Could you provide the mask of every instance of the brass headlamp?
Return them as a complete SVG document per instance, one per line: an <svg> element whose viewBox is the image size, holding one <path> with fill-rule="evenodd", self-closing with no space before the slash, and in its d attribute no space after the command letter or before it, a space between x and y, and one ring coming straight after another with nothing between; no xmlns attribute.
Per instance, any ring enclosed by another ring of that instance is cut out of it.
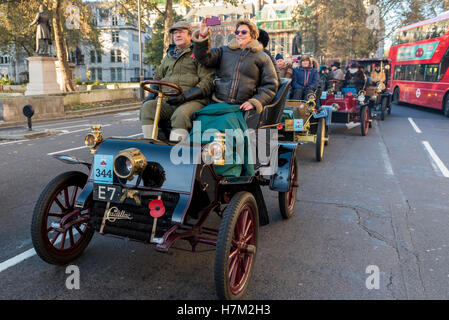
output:
<svg viewBox="0 0 449 320"><path fill-rule="evenodd" d="M90 152L91 154L95 154L98 147L104 140L101 134L101 126L97 125L99 126L93 126L91 127L92 131L85 136L84 142L86 146L90 148Z"/></svg>
<svg viewBox="0 0 449 320"><path fill-rule="evenodd" d="M203 151L203 161L207 163L212 163L215 165L224 165L225 163L226 138L226 133L215 133L214 141L204 146Z"/></svg>
<svg viewBox="0 0 449 320"><path fill-rule="evenodd" d="M131 148L120 151L113 161L113 169L116 175L121 178L131 180L133 179L134 174L138 174L142 173L147 165L146 159L139 149L135 148Z"/></svg>

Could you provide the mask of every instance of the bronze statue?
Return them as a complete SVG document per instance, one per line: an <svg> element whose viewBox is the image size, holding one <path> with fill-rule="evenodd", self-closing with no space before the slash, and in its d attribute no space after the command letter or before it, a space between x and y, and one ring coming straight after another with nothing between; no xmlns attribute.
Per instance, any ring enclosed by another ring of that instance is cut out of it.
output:
<svg viewBox="0 0 449 320"><path fill-rule="evenodd" d="M49 56L48 50L50 45L52 44L51 39L51 27L49 22L51 17L50 18L50 13L44 5L40 5L39 9L39 13L37 13L36 17L33 22L29 25L30 27L37 24L36 37L36 47L35 54L43 56Z"/></svg>

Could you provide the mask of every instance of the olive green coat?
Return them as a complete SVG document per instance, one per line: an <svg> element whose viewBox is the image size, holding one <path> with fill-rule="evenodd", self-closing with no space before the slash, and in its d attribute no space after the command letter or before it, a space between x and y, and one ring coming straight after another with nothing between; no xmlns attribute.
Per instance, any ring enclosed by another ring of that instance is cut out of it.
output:
<svg viewBox="0 0 449 320"><path fill-rule="evenodd" d="M163 59L160 66L156 70L154 76L154 80L161 80L173 83L181 87L185 92L195 86L200 88L205 98L197 100L201 102L206 106L209 102L209 98L211 95L213 90L214 70L206 67L199 63L194 57L192 47L187 47L178 58L174 57L174 53L173 49L169 50L167 54ZM164 86L164 91L173 90L173 89Z"/></svg>

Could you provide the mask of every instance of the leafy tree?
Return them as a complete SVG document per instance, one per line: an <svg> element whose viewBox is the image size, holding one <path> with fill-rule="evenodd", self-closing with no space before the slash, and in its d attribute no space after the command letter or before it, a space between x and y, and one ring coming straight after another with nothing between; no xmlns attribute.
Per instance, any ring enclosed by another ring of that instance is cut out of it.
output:
<svg viewBox="0 0 449 320"><path fill-rule="evenodd" d="M52 25L53 39L55 44L57 57L60 65L64 83L63 87L64 91L73 91L74 89L70 81L69 75L68 58L67 54L68 48L73 48L80 44L91 44L99 48L98 31L93 27L91 15L88 4L84 1L80 0L4 0L0 2L0 24L2 27L2 32L0 32L0 49L10 53L23 49L30 56L34 55L35 45L35 28L31 28L27 27L34 18L41 4L45 5L52 15ZM74 4L80 9L80 19L79 29L67 29L65 22L69 15L65 11L68 6Z"/></svg>
<svg viewBox="0 0 449 320"><path fill-rule="evenodd" d="M146 43L145 44L144 51L147 57L145 58L144 63L150 65L158 66L160 63L164 55L164 30L165 26L164 21L164 16L159 16L153 25L152 32L152 40ZM182 16L178 15L174 12L174 22L182 20Z"/></svg>

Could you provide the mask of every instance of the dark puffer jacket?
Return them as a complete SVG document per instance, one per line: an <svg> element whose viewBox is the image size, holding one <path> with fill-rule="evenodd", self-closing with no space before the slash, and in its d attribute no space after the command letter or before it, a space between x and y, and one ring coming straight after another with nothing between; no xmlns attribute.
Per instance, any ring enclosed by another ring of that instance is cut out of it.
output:
<svg viewBox="0 0 449 320"><path fill-rule="evenodd" d="M262 110L264 105L270 104L275 96L278 88L277 74L274 66L269 56L263 52L263 48L257 40L252 40L245 49L241 50L235 38L228 46L223 46L219 48L210 48L209 36L205 38L199 38L199 30L193 33L194 51L195 59L207 67L216 68L215 91L213 98L216 102L224 102L230 104L241 104L248 101L255 107L259 114Z"/></svg>

